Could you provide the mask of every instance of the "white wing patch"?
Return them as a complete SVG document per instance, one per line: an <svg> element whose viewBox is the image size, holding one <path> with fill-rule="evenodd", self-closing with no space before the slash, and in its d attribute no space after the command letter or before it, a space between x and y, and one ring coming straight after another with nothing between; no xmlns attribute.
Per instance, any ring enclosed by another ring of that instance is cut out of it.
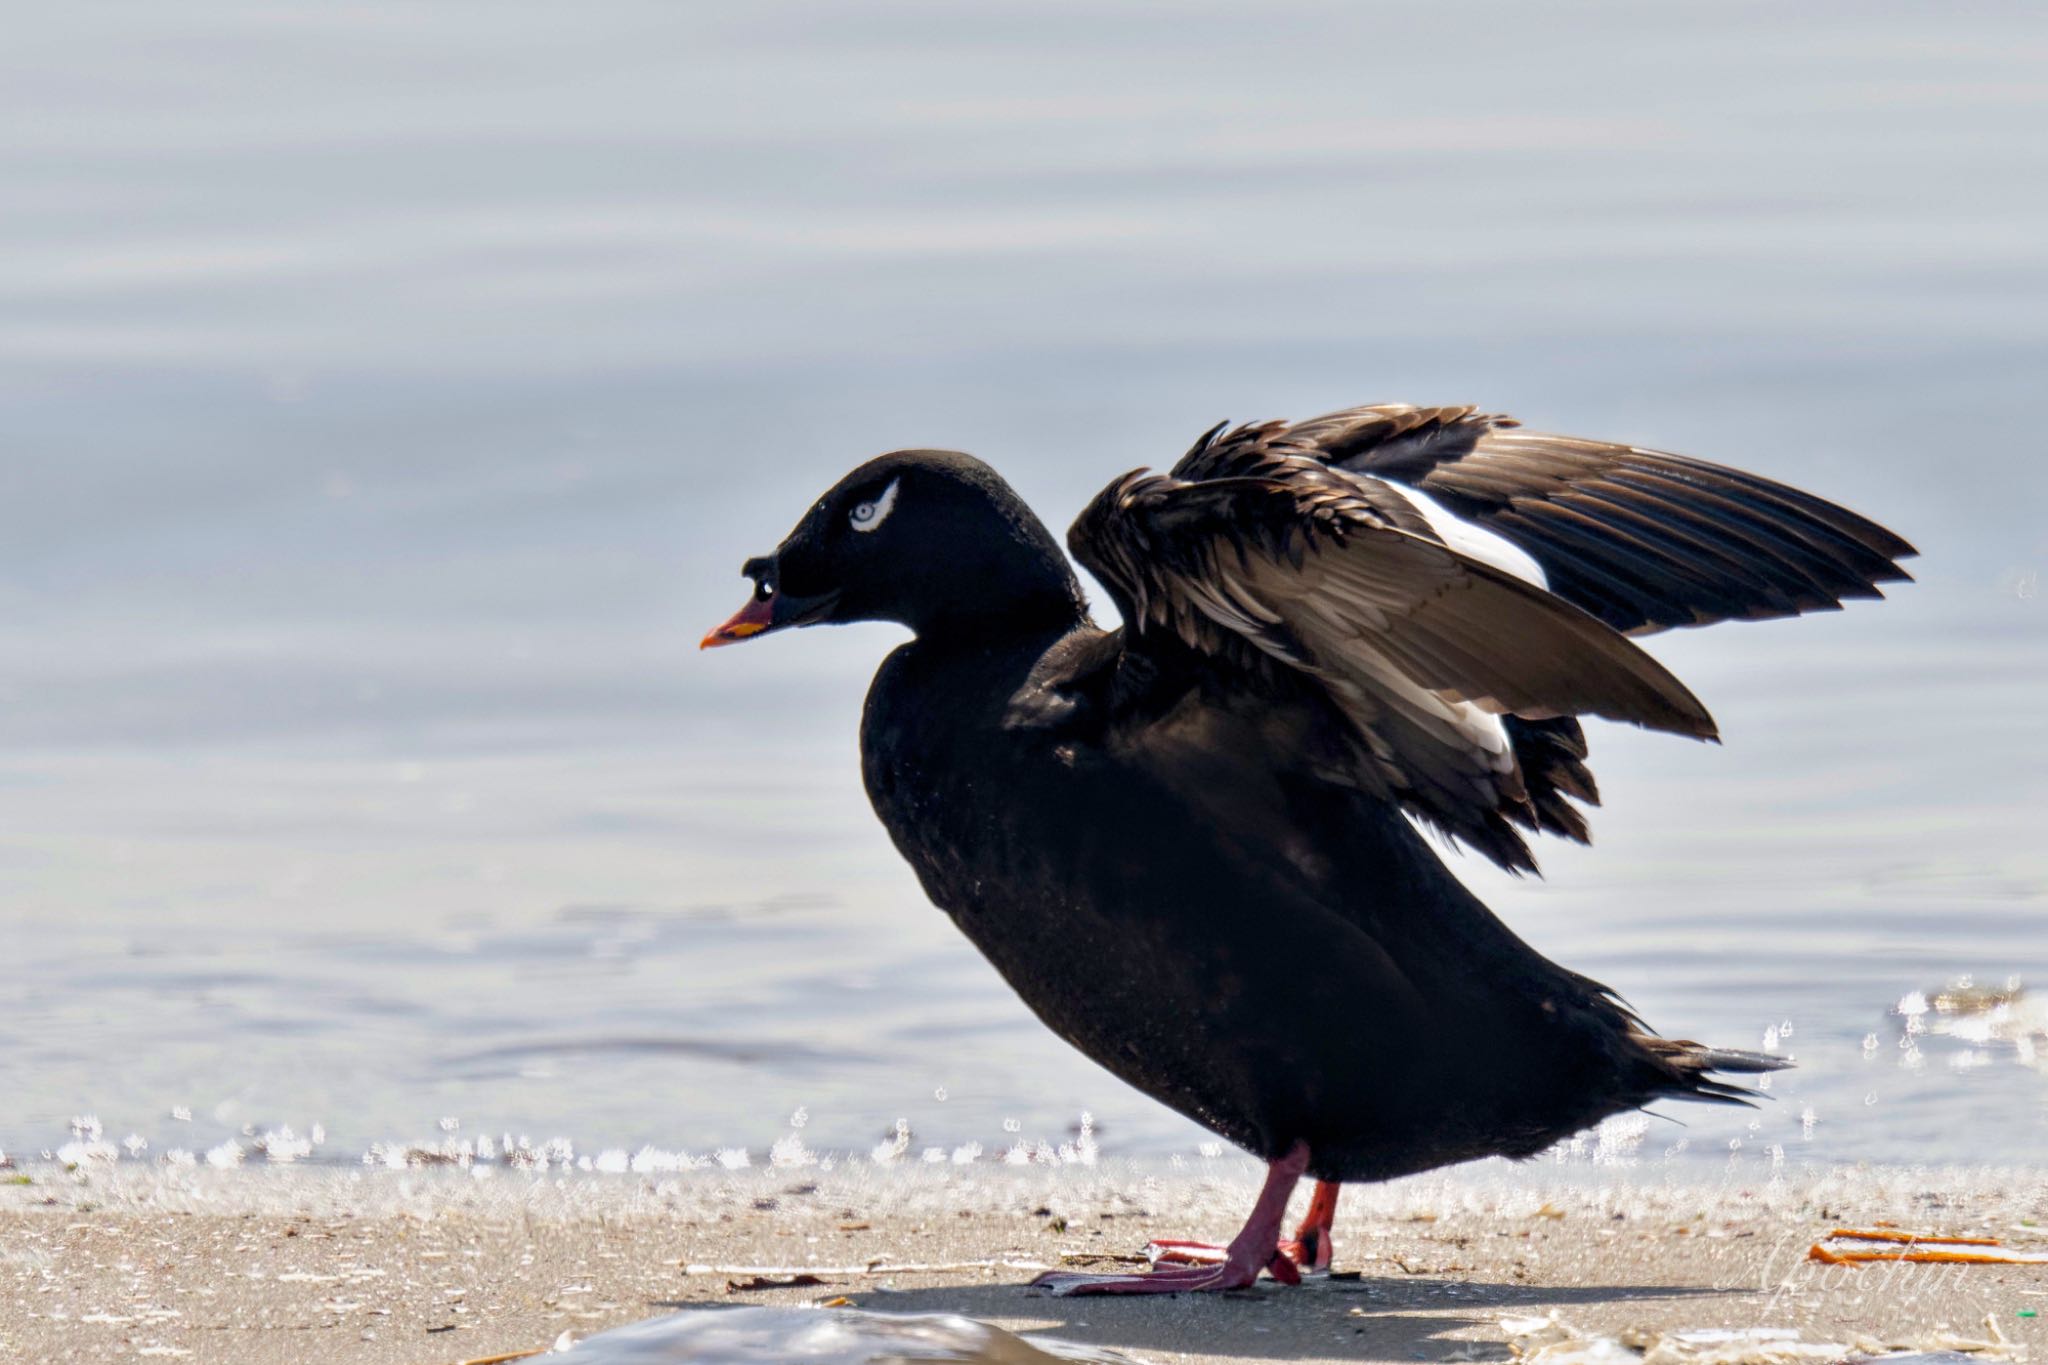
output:
<svg viewBox="0 0 2048 1365"><path fill-rule="evenodd" d="M892 481L877 498L859 503L849 512L849 521L855 531L862 532L871 532L877 529L889 516L895 504L901 478Z"/></svg>
<svg viewBox="0 0 2048 1365"><path fill-rule="evenodd" d="M1427 522L1449 548L1520 578L1540 588L1548 589L1547 576L1541 566L1522 549L1498 534L1452 513L1429 495L1415 488L1384 480L1384 486L1400 494Z"/></svg>

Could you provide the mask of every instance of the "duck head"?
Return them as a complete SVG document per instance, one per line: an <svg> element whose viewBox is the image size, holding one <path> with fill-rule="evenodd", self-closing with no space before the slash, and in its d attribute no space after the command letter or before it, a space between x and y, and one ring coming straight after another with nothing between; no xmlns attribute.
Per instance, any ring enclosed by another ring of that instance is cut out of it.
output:
<svg viewBox="0 0 2048 1365"><path fill-rule="evenodd" d="M703 637L702 648L726 645L787 627L887 620L908 626L921 636L1073 624L1086 616L1083 595L1067 560L1050 533L1000 476L979 460L956 451L906 450L880 456L858 467L819 499L772 555L748 559L740 571L754 582L753 596L735 615Z"/></svg>

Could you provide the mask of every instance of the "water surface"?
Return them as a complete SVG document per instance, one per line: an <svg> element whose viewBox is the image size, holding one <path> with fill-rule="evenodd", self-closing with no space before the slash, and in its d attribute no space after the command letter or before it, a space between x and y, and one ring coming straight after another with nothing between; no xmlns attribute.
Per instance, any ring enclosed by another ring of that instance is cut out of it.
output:
<svg viewBox="0 0 2048 1365"><path fill-rule="evenodd" d="M1905 1036L1889 1007L1957 975L2048 983L2043 473L2036 406L2048 288L2047 26L2029 6L1803 5L744 6L470 4L280 11L203 2L123 13L23 8L0 59L0 905L0 1148L56 1148L74 1116L195 1153L291 1124L327 1160L453 1134L570 1135L582 1150L764 1151L778 1138L863 1153L908 1121L915 1155L1070 1141L1085 1110L1105 1151L1193 1152L1206 1136L1116 1083L1040 1029L921 896L865 807L852 738L865 678L897 635L865 626L699 656L692 644L745 590L736 573L854 461L900 444L956 445L990 458L1055 525L1123 469L1168 462L1206 425L1380 400L1477 401L1531 423L1723 458L1846 501L1918 542L1917 584L1830 618L1693 633L1654 645L1716 712L1722 748L1600 728L1598 849L1548 849L1542 883L1457 865L1526 938L1615 986L1664 1031L1798 1055L1761 1111L1677 1111L1636 1145L1681 1160L2029 1161L2048 1138L2048 1079L2013 1046Z"/></svg>

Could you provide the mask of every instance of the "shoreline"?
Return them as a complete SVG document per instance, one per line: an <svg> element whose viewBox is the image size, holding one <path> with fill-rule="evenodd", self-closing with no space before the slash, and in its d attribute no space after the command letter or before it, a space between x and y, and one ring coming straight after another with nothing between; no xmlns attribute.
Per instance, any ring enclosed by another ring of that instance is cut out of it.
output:
<svg viewBox="0 0 2048 1365"><path fill-rule="evenodd" d="M2000 1238L2009 1248L2048 1253L2048 1172L1847 1168L1713 1182L1696 1171L1484 1166L1347 1190L1336 1228L1336 1276L1214 1297L1051 1299L1024 1289L1040 1268L1127 1267L1153 1235L1229 1239L1257 1187L1254 1164L1233 1159L1194 1173L1108 1162L1082 1167L839 1165L688 1172L666 1179L497 1171L160 1171L24 1166L0 1196L0 1356L53 1361L133 1358L439 1365L532 1349L685 1308L839 1303L879 1312L957 1312L1006 1328L1122 1351L1140 1361L1506 1359L1543 1350L1538 1337L1653 1342L1666 1333L1759 1328L1796 1329L1802 1341L1932 1348L2004 1341L1992 1357L2048 1353L2048 1265L1830 1265L1808 1259L1808 1249L1834 1227L1890 1224L1913 1233Z"/></svg>

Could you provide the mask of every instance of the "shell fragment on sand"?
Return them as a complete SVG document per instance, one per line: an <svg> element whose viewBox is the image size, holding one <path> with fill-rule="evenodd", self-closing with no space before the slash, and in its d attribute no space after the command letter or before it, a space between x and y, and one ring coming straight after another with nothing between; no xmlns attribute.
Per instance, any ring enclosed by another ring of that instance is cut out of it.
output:
<svg viewBox="0 0 2048 1365"><path fill-rule="evenodd" d="M719 1311L683 1311L576 1340L571 1356L582 1365L664 1365L668 1362L775 1362L801 1360L812 1365L881 1365L920 1360L957 1362L961 1365L1058 1365L1064 1361L1089 1365L1144 1365L1139 1359L1118 1351L1034 1336L1020 1336L976 1320L952 1314L895 1314L846 1309L823 1312L813 1308L762 1307Z"/></svg>

